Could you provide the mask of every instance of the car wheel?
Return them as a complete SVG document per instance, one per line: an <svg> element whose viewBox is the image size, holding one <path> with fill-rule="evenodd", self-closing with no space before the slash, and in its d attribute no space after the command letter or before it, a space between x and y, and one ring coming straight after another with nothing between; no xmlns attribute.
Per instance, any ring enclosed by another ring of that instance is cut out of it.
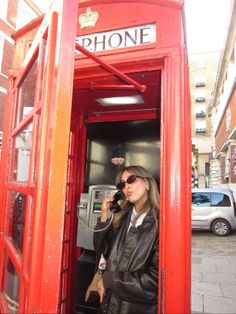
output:
<svg viewBox="0 0 236 314"><path fill-rule="evenodd" d="M212 224L212 231L215 235L220 236L225 236L229 235L229 234L231 230L230 224L225 220L223 219L216 219Z"/></svg>

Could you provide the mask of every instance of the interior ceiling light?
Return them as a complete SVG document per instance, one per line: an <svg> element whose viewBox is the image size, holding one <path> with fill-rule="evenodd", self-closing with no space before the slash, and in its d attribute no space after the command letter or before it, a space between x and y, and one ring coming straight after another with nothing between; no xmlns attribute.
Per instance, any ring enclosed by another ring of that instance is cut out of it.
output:
<svg viewBox="0 0 236 314"><path fill-rule="evenodd" d="M144 102L143 98L139 95L134 95L132 96L112 97L106 98L98 98L97 101L103 106L115 106L126 105L130 105L143 104Z"/></svg>

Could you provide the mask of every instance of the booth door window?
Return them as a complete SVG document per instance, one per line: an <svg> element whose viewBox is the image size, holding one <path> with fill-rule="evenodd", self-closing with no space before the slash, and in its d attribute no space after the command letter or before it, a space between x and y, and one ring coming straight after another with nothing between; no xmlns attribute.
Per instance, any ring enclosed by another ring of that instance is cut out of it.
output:
<svg viewBox="0 0 236 314"><path fill-rule="evenodd" d="M38 88L37 81L38 65L38 51L31 61L29 67L25 69L24 74L15 80L14 90L12 98L13 110L11 111L12 127L10 131L9 162L10 167L8 176L5 209L6 207L3 261L1 289L7 313L17 313L22 312L25 307L26 294L27 288L27 278L29 274L30 264L30 250L32 234L32 221L34 202L35 170L36 145L37 141L33 143L32 138L38 134L41 111L37 104Z"/></svg>

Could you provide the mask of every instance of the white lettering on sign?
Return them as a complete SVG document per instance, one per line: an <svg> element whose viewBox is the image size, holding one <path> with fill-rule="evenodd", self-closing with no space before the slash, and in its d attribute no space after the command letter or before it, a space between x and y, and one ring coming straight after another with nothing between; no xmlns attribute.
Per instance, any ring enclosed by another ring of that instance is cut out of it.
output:
<svg viewBox="0 0 236 314"><path fill-rule="evenodd" d="M125 48L136 47L138 46L152 44L156 42L156 23L144 25L123 29L119 29L106 32L85 35L83 36L78 36L75 41L91 52L95 52L111 50L121 48Z"/></svg>

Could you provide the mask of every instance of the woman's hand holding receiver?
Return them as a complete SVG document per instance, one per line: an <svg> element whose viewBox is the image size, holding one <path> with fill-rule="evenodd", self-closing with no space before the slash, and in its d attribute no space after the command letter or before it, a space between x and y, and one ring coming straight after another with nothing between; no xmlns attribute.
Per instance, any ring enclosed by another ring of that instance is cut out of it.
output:
<svg viewBox="0 0 236 314"><path fill-rule="evenodd" d="M111 217L111 213L110 208L112 202L114 198L115 197L111 197L109 198L105 198L102 204L101 210L101 214L100 218L101 222L105 222Z"/></svg>

